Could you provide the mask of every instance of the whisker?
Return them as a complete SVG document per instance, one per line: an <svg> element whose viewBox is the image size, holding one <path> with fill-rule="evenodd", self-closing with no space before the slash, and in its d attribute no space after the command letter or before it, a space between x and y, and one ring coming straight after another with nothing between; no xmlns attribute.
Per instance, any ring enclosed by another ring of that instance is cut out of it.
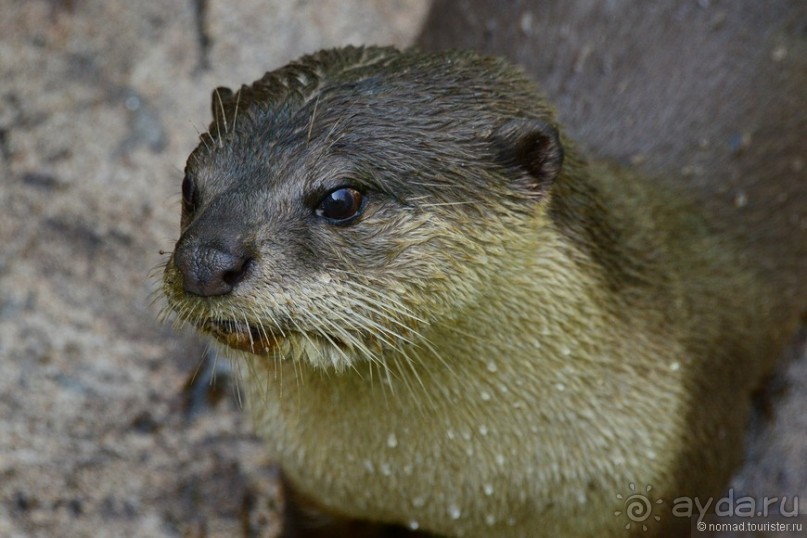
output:
<svg viewBox="0 0 807 538"><path fill-rule="evenodd" d="M316 101L315 101L307 133L306 144L307 145L310 143L311 135L314 124L319 101L320 99L320 94L317 94Z"/></svg>
<svg viewBox="0 0 807 538"><path fill-rule="evenodd" d="M464 205L470 205L478 203L474 201L457 201L455 202L440 202L432 203L418 204L418 207L422 208L435 207L447 206Z"/></svg>
<svg viewBox="0 0 807 538"><path fill-rule="evenodd" d="M237 93L234 114L233 119L232 132L236 132L236 124L238 116L239 106L242 92L238 91Z"/></svg>
<svg viewBox="0 0 807 538"><path fill-rule="evenodd" d="M221 120L224 124L224 135L223 135L219 125L219 115L215 114L216 125L217 129L217 143L219 148L223 148L223 136L228 134L228 130L226 114L221 96L218 88L216 88L215 92L218 102L219 107L221 111Z"/></svg>
<svg viewBox="0 0 807 538"><path fill-rule="evenodd" d="M204 138L204 135L208 133L203 133L195 123L196 122L190 122L195 130L196 130L197 135L202 143L203 143L208 151L209 152L211 148L210 148Z"/></svg>

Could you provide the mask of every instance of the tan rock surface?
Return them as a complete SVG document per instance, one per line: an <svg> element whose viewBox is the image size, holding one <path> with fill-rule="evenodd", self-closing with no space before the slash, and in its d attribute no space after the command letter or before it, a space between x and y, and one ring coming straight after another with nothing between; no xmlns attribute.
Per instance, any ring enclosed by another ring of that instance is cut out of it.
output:
<svg viewBox="0 0 807 538"><path fill-rule="evenodd" d="M405 45L413 39L427 6L425 0L227 1L162 0L145 2L0 0L0 536L273 536L277 528L275 479L229 382L222 378L213 390L202 381L192 393L184 386L199 365L206 345L191 334L180 335L155 320L160 304L150 305L161 248L170 251L179 227L179 190L185 159L209 121L209 93L215 86L244 84L304 53L330 46L379 42Z"/></svg>

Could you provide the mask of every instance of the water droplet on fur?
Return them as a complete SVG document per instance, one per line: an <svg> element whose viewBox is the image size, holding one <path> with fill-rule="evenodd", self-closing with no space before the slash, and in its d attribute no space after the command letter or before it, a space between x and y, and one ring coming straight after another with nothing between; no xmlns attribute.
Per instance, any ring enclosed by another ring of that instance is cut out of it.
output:
<svg viewBox="0 0 807 538"><path fill-rule="evenodd" d="M461 435L462 435L462 438L466 441L470 441L471 439L471 435L470 431L463 431Z"/></svg>
<svg viewBox="0 0 807 538"><path fill-rule="evenodd" d="M366 459L363 462L363 464L366 469L369 473L374 473L375 471L373 464L370 460Z"/></svg>
<svg viewBox="0 0 807 538"><path fill-rule="evenodd" d="M490 394L488 392L484 391L481 392L481 397L483 401L489 401L491 398Z"/></svg>
<svg viewBox="0 0 807 538"><path fill-rule="evenodd" d="M383 476L390 476L391 474L391 468L389 464L387 463L381 463L380 466L380 470Z"/></svg>
<svg viewBox="0 0 807 538"><path fill-rule="evenodd" d="M561 348L561 354L565 356L567 356L571 355L571 351L568 347L565 347Z"/></svg>
<svg viewBox="0 0 807 538"><path fill-rule="evenodd" d="M424 506L426 501L424 496L419 496L412 499L412 505L417 508L422 507Z"/></svg>
<svg viewBox="0 0 807 538"><path fill-rule="evenodd" d="M394 433L390 433L387 439L387 443L388 447L392 448L396 448L398 444L397 438L395 434Z"/></svg>
<svg viewBox="0 0 807 538"><path fill-rule="evenodd" d="M503 466L505 463L505 459L503 455L501 454L496 454L495 459L495 461L498 465Z"/></svg>
<svg viewBox="0 0 807 538"><path fill-rule="evenodd" d="M496 520L495 516L491 515L493 514L489 514L485 516L485 522L488 526L492 526L495 524Z"/></svg>
<svg viewBox="0 0 807 538"><path fill-rule="evenodd" d="M412 530L418 530L419 528L419 523L415 520L411 520L408 524L409 529Z"/></svg>
<svg viewBox="0 0 807 538"><path fill-rule="evenodd" d="M130 111L136 111L140 108L141 104L139 97L133 95L126 98L125 103L125 107Z"/></svg>
<svg viewBox="0 0 807 538"><path fill-rule="evenodd" d="M461 515L461 511L459 507L453 504L451 504L448 508L448 512L451 518L455 520L459 519Z"/></svg>
<svg viewBox="0 0 807 538"><path fill-rule="evenodd" d="M680 363L678 362L674 362L670 364L670 369L673 371L678 371L680 368Z"/></svg>
<svg viewBox="0 0 807 538"><path fill-rule="evenodd" d="M455 434L453 430L452 429L448 429L446 432L448 439L453 440L455 439Z"/></svg>
<svg viewBox="0 0 807 538"><path fill-rule="evenodd" d="M519 21L519 27L522 32L527 35L531 34L533 29L533 14L528 11L523 13Z"/></svg>
<svg viewBox="0 0 807 538"><path fill-rule="evenodd" d="M565 386L563 383L556 383L555 386L558 391L564 391L566 387Z"/></svg>
<svg viewBox="0 0 807 538"><path fill-rule="evenodd" d="M490 360L487 364L487 370L492 373L496 372L498 368L495 362L491 361Z"/></svg>
<svg viewBox="0 0 807 538"><path fill-rule="evenodd" d="M488 428L484 425L483 425L479 427L479 432L482 436L486 436L488 433Z"/></svg>
<svg viewBox="0 0 807 538"><path fill-rule="evenodd" d="M493 494L494 490L493 486L490 484L487 484L483 485L483 490L485 494L485 495L490 496Z"/></svg>

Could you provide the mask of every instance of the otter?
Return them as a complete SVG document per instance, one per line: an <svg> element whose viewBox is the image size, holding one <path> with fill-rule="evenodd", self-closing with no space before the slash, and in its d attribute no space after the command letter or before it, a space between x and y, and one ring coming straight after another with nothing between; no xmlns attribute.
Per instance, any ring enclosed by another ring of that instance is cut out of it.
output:
<svg viewBox="0 0 807 538"><path fill-rule="evenodd" d="M614 515L626 507L618 495L639 484L649 500L716 495L739 460L751 394L767 373L806 305L801 296L780 291L797 280L801 251L790 252L786 269L749 256L741 237L721 232L699 198L668 175L639 173L620 163L587 159L566 135L535 81L507 61L474 53L348 47L311 54L235 92L220 87L213 94L211 126L188 160L182 185L181 235L163 273L163 289L174 315L220 342L222 351L244 365L249 406L288 487L287 536L431 535L480 537L623 536L630 521ZM684 532L690 520L666 516L635 532L646 535Z"/></svg>

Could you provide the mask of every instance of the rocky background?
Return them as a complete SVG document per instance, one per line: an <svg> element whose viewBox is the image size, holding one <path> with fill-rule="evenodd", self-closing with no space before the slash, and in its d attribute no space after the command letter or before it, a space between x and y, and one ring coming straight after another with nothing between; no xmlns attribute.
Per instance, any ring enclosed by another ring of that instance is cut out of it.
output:
<svg viewBox="0 0 807 538"><path fill-rule="evenodd" d="M152 301L160 268L178 235L182 171L185 159L210 121L210 91L219 84L238 87L304 53L338 45L376 43L406 45L412 41L428 8L426 0L238 0L151 0L142 3L119 0L0 0L0 536L141 536L146 537L273 536L277 529L275 479L238 401L234 384L220 374L213 388L204 377L205 342L156 321L162 300ZM201 365L194 387L185 387Z"/></svg>
<svg viewBox="0 0 807 538"><path fill-rule="evenodd" d="M426 15L428 0L151 0L145 3L116 0L0 0L0 536L137 536L150 537L275 536L280 500L274 475L239 401L236 378L220 368L214 385L204 360L206 343L156 320L162 301L155 293L161 266L178 235L180 185L184 161L209 121L210 90L219 85L237 87L304 53L330 46L367 43L410 44ZM807 412L807 360L801 358L784 369L773 424L760 428L751 449L752 463L734 482L738 487L766 494L801 494L807 506Z"/></svg>

